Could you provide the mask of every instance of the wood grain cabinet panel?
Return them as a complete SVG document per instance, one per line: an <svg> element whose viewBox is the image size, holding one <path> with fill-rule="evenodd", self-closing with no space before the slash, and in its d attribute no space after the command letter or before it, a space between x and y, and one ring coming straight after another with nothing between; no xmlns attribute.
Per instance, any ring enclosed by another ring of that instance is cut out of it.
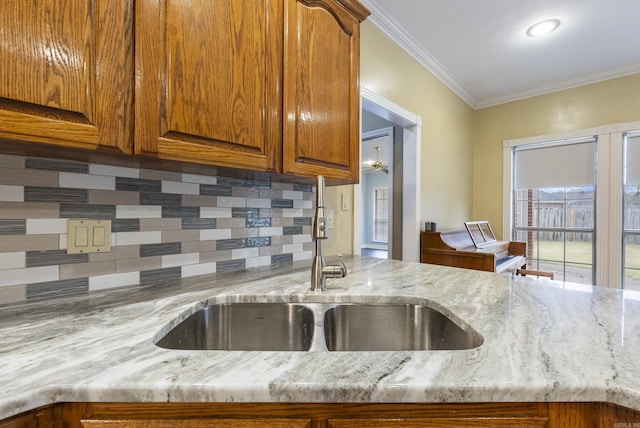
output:
<svg viewBox="0 0 640 428"><path fill-rule="evenodd" d="M359 173L359 24L369 13L356 2L330 0L288 0L286 4L286 32L284 66L285 94L284 173L306 176L323 175L328 178L351 182L357 182Z"/></svg>
<svg viewBox="0 0 640 428"><path fill-rule="evenodd" d="M354 182L358 179L359 137L359 24L369 12L354 0L212 0L207 2L166 0L139 0L136 4L136 45L135 129L136 153L168 159L308 177L323 174L331 181Z"/></svg>
<svg viewBox="0 0 640 428"><path fill-rule="evenodd" d="M47 143L68 146L94 149L99 147L117 152L132 153L132 28L133 6L131 1L93 0L83 1L39 0L3 2L0 17L0 56L2 63L0 70L0 138Z"/></svg>
<svg viewBox="0 0 640 428"><path fill-rule="evenodd" d="M136 152L163 158L266 171L276 171L279 165L282 122L281 116L282 82L281 63L283 15L282 0L212 0L208 1L140 0L136 2L136 85L135 130Z"/></svg>

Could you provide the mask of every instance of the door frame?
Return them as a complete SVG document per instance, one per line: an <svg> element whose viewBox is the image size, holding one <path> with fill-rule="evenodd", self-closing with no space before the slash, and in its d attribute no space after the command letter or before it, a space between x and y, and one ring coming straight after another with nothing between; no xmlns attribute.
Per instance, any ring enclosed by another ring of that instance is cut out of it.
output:
<svg viewBox="0 0 640 428"><path fill-rule="evenodd" d="M403 209L402 222L403 226L402 239L402 260L419 262L420 214L419 210L421 173L421 134L422 118L388 99L363 86L361 93L361 110L365 109L381 117L394 124L403 128L403 168L402 203ZM362 190L360 184L355 184L354 188L353 235L354 239L353 248L354 254L361 255L362 233ZM362 150L360 149L359 162L362 163ZM362 171L360 167L359 182L362 178ZM362 139L362 129L360 133Z"/></svg>

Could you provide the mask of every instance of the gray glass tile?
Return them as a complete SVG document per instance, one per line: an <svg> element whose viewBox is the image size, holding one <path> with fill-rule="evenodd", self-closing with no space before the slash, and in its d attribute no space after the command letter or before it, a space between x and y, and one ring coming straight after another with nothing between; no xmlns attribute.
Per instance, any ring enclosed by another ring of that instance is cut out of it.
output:
<svg viewBox="0 0 640 428"><path fill-rule="evenodd" d="M272 255L271 258L271 265L276 265L281 264L292 263L293 261L293 255L291 254L281 254L277 255Z"/></svg>
<svg viewBox="0 0 640 428"><path fill-rule="evenodd" d="M145 257L166 255L173 254L181 254L181 245L180 241L175 243L144 244L140 245L140 257Z"/></svg>
<svg viewBox="0 0 640 428"><path fill-rule="evenodd" d="M240 217L247 218L258 218L259 216L259 209L257 208L242 208L236 207L238 208L232 208L232 217L236 218Z"/></svg>
<svg viewBox="0 0 640 428"><path fill-rule="evenodd" d="M216 250L225 250L245 248L247 244L245 238L240 238L238 239L230 239L220 240L216 241Z"/></svg>
<svg viewBox="0 0 640 428"><path fill-rule="evenodd" d="M303 232L303 226L284 226L283 229L283 235L295 235L302 234Z"/></svg>
<svg viewBox="0 0 640 428"><path fill-rule="evenodd" d="M218 185L235 186L247 187L258 188L264 188L268 189L271 188L271 184L269 181L251 180L246 180L234 178L218 177L217 182Z"/></svg>
<svg viewBox="0 0 640 428"><path fill-rule="evenodd" d="M114 219L116 215L116 209L115 205L88 204L60 203L60 218L80 218L103 219Z"/></svg>
<svg viewBox="0 0 640 428"><path fill-rule="evenodd" d="M231 186L202 184L200 186L200 195L217 196L232 196L232 190Z"/></svg>
<svg viewBox="0 0 640 428"><path fill-rule="evenodd" d="M75 279L55 281L32 284L28 284L26 292L27 296L27 300L40 300L61 297L65 297L81 295L88 293L89 287L88 278L81 278L79 279Z"/></svg>
<svg viewBox="0 0 640 428"><path fill-rule="evenodd" d="M88 164L58 160L35 158L26 158L25 164L25 168L60 171L63 172L88 173Z"/></svg>
<svg viewBox="0 0 640 428"><path fill-rule="evenodd" d="M47 187L27 186L24 189L24 202L67 202L86 203L88 198L88 193L87 189Z"/></svg>
<svg viewBox="0 0 640 428"><path fill-rule="evenodd" d="M184 206L162 206L162 218L180 218L191 217L191 218L200 216L200 207Z"/></svg>
<svg viewBox="0 0 640 428"><path fill-rule="evenodd" d="M271 207L274 208L293 208L293 200L285 199L272 199L271 203Z"/></svg>
<svg viewBox="0 0 640 428"><path fill-rule="evenodd" d="M245 269L246 263L245 259L240 259L236 260L222 261L216 263L216 272L224 272L237 271Z"/></svg>
<svg viewBox="0 0 640 428"><path fill-rule="evenodd" d="M161 192L161 181L159 180L142 179L125 177L116 177L116 190L130 191L151 192Z"/></svg>
<svg viewBox="0 0 640 428"><path fill-rule="evenodd" d="M217 222L215 218L182 218L182 230L191 229L215 229Z"/></svg>
<svg viewBox="0 0 640 428"><path fill-rule="evenodd" d="M111 223L112 232L125 232L140 231L140 219L113 219Z"/></svg>
<svg viewBox="0 0 640 428"><path fill-rule="evenodd" d="M313 187L311 185L299 184L294 183L293 186L293 190L298 191L308 192L312 192L313 191Z"/></svg>
<svg viewBox="0 0 640 428"><path fill-rule="evenodd" d="M168 268L149 270L140 272L140 280L141 284L146 284L163 281L177 279L181 277L181 267L175 267L173 268Z"/></svg>
<svg viewBox="0 0 640 428"><path fill-rule="evenodd" d="M305 225L311 225L311 218L307 217L295 217L297 218L293 218L293 224L296 225L304 226Z"/></svg>
<svg viewBox="0 0 640 428"><path fill-rule="evenodd" d="M181 205L181 195L177 194L160 193L150 192L141 192L139 200L140 205L152 205L173 206L177 206Z"/></svg>
<svg viewBox="0 0 640 428"><path fill-rule="evenodd" d="M271 237L256 237L254 238L244 238L230 239L220 240L216 241L216 250L227 250L245 248L250 248L268 246L271 244Z"/></svg>
<svg viewBox="0 0 640 428"><path fill-rule="evenodd" d="M26 251L26 267L46 266L77 263L85 263L89 261L89 255L85 253L83 254L67 254L65 249L61 250L31 251Z"/></svg>
<svg viewBox="0 0 640 428"><path fill-rule="evenodd" d="M246 221L246 227L270 227L271 225L271 218L247 218Z"/></svg>
<svg viewBox="0 0 640 428"><path fill-rule="evenodd" d="M0 235L22 235L26 234L26 219L7 219L6 220L0 219Z"/></svg>

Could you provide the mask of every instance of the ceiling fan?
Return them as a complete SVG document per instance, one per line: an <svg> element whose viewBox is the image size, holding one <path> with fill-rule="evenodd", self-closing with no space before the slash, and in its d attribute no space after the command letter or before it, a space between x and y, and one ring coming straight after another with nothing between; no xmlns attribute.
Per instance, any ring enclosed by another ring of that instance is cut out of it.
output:
<svg viewBox="0 0 640 428"><path fill-rule="evenodd" d="M384 163L379 160L379 154L380 148L381 147L377 146L375 147L376 151L376 159L375 161L371 161L370 168L368 169L372 169L383 172L383 173L388 174L388 166L384 165Z"/></svg>

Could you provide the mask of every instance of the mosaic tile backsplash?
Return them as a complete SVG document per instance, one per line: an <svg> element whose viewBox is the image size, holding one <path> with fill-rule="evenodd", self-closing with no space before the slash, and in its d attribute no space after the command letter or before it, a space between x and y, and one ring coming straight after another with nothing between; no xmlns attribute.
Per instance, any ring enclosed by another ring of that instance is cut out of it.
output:
<svg viewBox="0 0 640 428"><path fill-rule="evenodd" d="M0 154L0 304L68 295L83 294L95 290L148 283L169 279L285 263L312 258L313 243L310 236L315 189L308 185L244 180L191 174ZM66 255L67 219L104 219L112 221L111 252Z"/></svg>

